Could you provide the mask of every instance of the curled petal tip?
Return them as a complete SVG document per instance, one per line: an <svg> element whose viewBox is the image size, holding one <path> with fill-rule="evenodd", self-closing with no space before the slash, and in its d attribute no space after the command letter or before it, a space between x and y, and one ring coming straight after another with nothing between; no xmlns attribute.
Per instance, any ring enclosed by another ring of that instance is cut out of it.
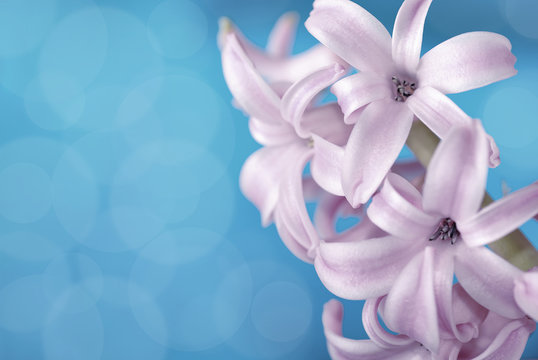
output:
<svg viewBox="0 0 538 360"><path fill-rule="evenodd" d="M218 46L222 49L225 43L225 42L230 34L234 33L235 29L235 25L231 20L230 18L226 17L221 17L218 21L218 26L219 28L217 36L217 40Z"/></svg>
<svg viewBox="0 0 538 360"><path fill-rule="evenodd" d="M281 16L282 21L285 21L291 23L298 23L300 17L298 13L294 11L289 11L291 12L287 12Z"/></svg>
<svg viewBox="0 0 538 360"><path fill-rule="evenodd" d="M230 18L224 16L220 18L219 18L218 22L219 28L219 34L227 35L227 34L232 32L235 26L234 25Z"/></svg>

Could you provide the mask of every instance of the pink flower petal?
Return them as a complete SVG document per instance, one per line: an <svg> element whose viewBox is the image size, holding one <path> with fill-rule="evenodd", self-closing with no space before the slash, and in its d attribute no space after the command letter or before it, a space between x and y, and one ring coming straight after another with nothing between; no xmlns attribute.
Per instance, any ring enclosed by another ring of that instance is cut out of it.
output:
<svg viewBox="0 0 538 360"><path fill-rule="evenodd" d="M488 32L469 32L454 37L438 45L424 55L420 61L417 75L419 86L431 86L444 93L457 93L480 87L511 77L517 73L514 67L516 59L511 52L511 45L508 39L501 35Z"/></svg>
<svg viewBox="0 0 538 360"><path fill-rule="evenodd" d="M348 206L347 200L341 196L335 196L326 192L325 195L320 197L314 216L314 224L319 234L320 238L324 239L337 236L335 225L338 217L343 211L344 207ZM360 207L357 213L362 213L362 209Z"/></svg>
<svg viewBox="0 0 538 360"><path fill-rule="evenodd" d="M417 178L425 175L425 169L419 161L412 159L414 160L407 160L397 161L392 167L390 171L402 177L411 182Z"/></svg>
<svg viewBox="0 0 538 360"><path fill-rule="evenodd" d="M479 120L474 120L471 126L459 127L453 129L437 148L432 158L426 175L423 193L423 206L426 211L439 214L443 216L450 217L455 221L464 220L476 213L481 203L485 188L488 169L488 158L489 148L485 134Z"/></svg>
<svg viewBox="0 0 538 360"><path fill-rule="evenodd" d="M471 297L481 305L505 317L514 319L522 317L523 313L515 302L513 294L514 280L519 277L522 272L514 266L484 247L470 248L460 243L457 248L457 253L455 259L455 273L459 282Z"/></svg>
<svg viewBox="0 0 538 360"><path fill-rule="evenodd" d="M536 321L538 321L538 267L533 270L523 274L515 280L514 292L514 296L517 303L522 310Z"/></svg>
<svg viewBox="0 0 538 360"><path fill-rule="evenodd" d="M507 319L491 311L485 320L482 324L479 330L480 337L464 345L460 354L459 359L466 360L482 360L505 359L520 359L522 355L530 333L534 331L537 326L530 319L524 318L513 320Z"/></svg>
<svg viewBox="0 0 538 360"><path fill-rule="evenodd" d="M466 114L451 100L448 97L432 87L427 86L418 88L413 95L407 99L406 103L417 117L441 139L445 138L450 130L455 126L471 125L472 119ZM496 168L500 163L499 150L494 140L490 135L486 135L490 146L489 161L489 168Z"/></svg>
<svg viewBox="0 0 538 360"><path fill-rule="evenodd" d="M420 86L407 100L406 103L416 116L441 139L445 138L454 126L470 126L473 120L464 112L451 100L445 95L433 88L428 86L424 87Z"/></svg>
<svg viewBox="0 0 538 360"><path fill-rule="evenodd" d="M305 246L301 243L297 241L296 237L292 234L290 232L288 227L284 221L284 218L280 212L276 211L275 210L274 217L275 224L277 228L278 234L280 238L284 244L292 254L301 260L307 263L312 263L313 259L311 255L309 246Z"/></svg>
<svg viewBox="0 0 538 360"><path fill-rule="evenodd" d="M391 44L391 38L385 27L372 15L358 5L348 0L316 0L313 5L313 10L305 24L308 31L322 43L347 62L361 71L372 71L382 74L392 73Z"/></svg>
<svg viewBox="0 0 538 360"><path fill-rule="evenodd" d="M282 117L294 126L299 136L306 138L310 136L310 132L305 129L301 126L301 120L306 109L316 95L329 86L344 75L345 70L340 64L334 64L321 69L311 74L299 81L293 84L286 92L282 98L281 109Z"/></svg>
<svg viewBox="0 0 538 360"><path fill-rule="evenodd" d="M287 56L291 53L295 38L299 17L297 13L293 12L287 12L280 17L273 28L269 36L267 47L266 46L268 54L277 57L283 57Z"/></svg>
<svg viewBox="0 0 538 360"><path fill-rule="evenodd" d="M286 168L284 172L279 175L282 177L280 188L279 201L276 207L275 211L278 215L280 220L277 224L277 229L280 235L283 231L288 238L286 243L293 241L299 244L305 249L307 249L307 256L311 263L313 259L320 240L307 212L303 191L303 182L302 175L304 168L313 155L313 149L307 149L302 151L294 160L294 164Z"/></svg>
<svg viewBox="0 0 538 360"><path fill-rule="evenodd" d="M410 74L415 74L419 62L422 42L424 24L431 0L405 0L399 10L394 25L392 41L392 56L395 63L400 69Z"/></svg>
<svg viewBox="0 0 538 360"><path fill-rule="evenodd" d="M500 238L516 229L530 219L538 210L538 181L528 186L506 196L483 209L472 218L464 221L458 224L458 228L466 244L470 246L478 246L490 243Z"/></svg>
<svg viewBox="0 0 538 360"><path fill-rule="evenodd" d="M253 138L259 143L266 146L276 146L288 144L291 142L295 142L298 140L296 132L290 124L284 121L272 123L251 117L248 124L250 132Z"/></svg>
<svg viewBox="0 0 538 360"><path fill-rule="evenodd" d="M423 244L390 236L379 238L372 238L346 242L321 242L319 253L315 261L315 267L320 279L330 292L343 298L357 300L380 296L387 293L396 278L412 256L417 253Z"/></svg>
<svg viewBox="0 0 538 360"><path fill-rule="evenodd" d="M409 336L417 341L434 353L438 351L440 344L440 337L436 299L437 293L445 288L450 291L452 284L453 265L450 253L443 251L439 251L428 245L424 250L416 255L401 272L399 276L390 290L385 303L383 314L386 325L393 331ZM442 264L436 263L441 260Z"/></svg>
<svg viewBox="0 0 538 360"><path fill-rule="evenodd" d="M454 336L459 342L465 343L479 335L479 327L488 314L488 310L480 305L464 290L460 283L452 285L451 302L450 306L441 303L440 299L444 298L437 295L438 303L439 315L442 325L446 327L445 332L449 332L450 337ZM441 336L446 338L446 335Z"/></svg>
<svg viewBox="0 0 538 360"><path fill-rule="evenodd" d="M406 180L397 174L389 173L383 184L381 190L375 195L367 211L370 219L378 226L392 235L418 241L426 241L435 229L435 225L439 222L439 218L424 212L421 204L422 198L417 189Z"/></svg>
<svg viewBox="0 0 538 360"><path fill-rule="evenodd" d="M299 124L299 126L303 132L312 135L317 135L330 142L337 145L342 146L346 144L352 129L352 126L346 125L343 121L343 115L340 108L337 103L330 103L308 109L304 114Z"/></svg>
<svg viewBox="0 0 538 360"><path fill-rule="evenodd" d="M343 232L336 234L335 236L324 238L325 242L330 243L334 243L353 242L361 240L365 240L375 238L385 238L388 234L379 228L374 224L371 221L365 214L360 219L359 223Z"/></svg>
<svg viewBox="0 0 538 360"><path fill-rule="evenodd" d="M367 299L363 307L362 318L364 329L372 341L382 348L389 348L399 346L403 346L411 344L415 342L415 340L405 335L400 334L396 335L387 332L379 322L378 311L381 301L387 297L379 297L375 299Z"/></svg>
<svg viewBox="0 0 538 360"><path fill-rule="evenodd" d="M241 170L239 181L241 190L247 199L248 199L257 207L261 214L263 226L268 226L272 220L273 212L279 199L280 185L282 181L282 175L288 167L297 165L296 160L309 149L296 143L291 144L275 147L266 147L258 150L247 158Z"/></svg>
<svg viewBox="0 0 538 360"><path fill-rule="evenodd" d="M500 153L495 141L491 135L487 134L488 141L490 149L489 156L489 167L492 168L496 168L499 164L500 166Z"/></svg>
<svg viewBox="0 0 538 360"><path fill-rule="evenodd" d="M342 165L344 153L343 148L333 144L313 134L314 156L310 165L311 174L314 180L325 190L332 194L342 196L344 195L341 182L342 174Z"/></svg>
<svg viewBox="0 0 538 360"><path fill-rule="evenodd" d="M235 99L242 109L250 115L267 121L274 122L282 121L280 114L280 99L277 95L262 78L246 55L234 34L229 34L222 53L222 59L223 71L227 84Z"/></svg>
<svg viewBox="0 0 538 360"><path fill-rule="evenodd" d="M394 163L408 136L412 122L413 114L404 104L389 99L375 102L369 105L363 113L351 132L349 140L345 150L343 166L343 187L347 199L354 207L367 202L380 185L389 170Z"/></svg>
<svg viewBox="0 0 538 360"><path fill-rule="evenodd" d="M342 332L343 307L341 303L335 300L330 300L324 307L322 319L329 352L332 360L407 360L411 359L416 360L422 360L431 359L431 354L417 343L405 346L400 346L389 349L383 349L377 346L374 342L367 340L355 340L343 337Z"/></svg>
<svg viewBox="0 0 538 360"><path fill-rule="evenodd" d="M360 73L349 76L337 82L332 86L331 91L336 95L338 102L344 113L344 121L348 124L352 124L358 117L349 117L356 111L373 102L381 99L393 97L393 85L389 77L385 78L374 73L360 72Z"/></svg>

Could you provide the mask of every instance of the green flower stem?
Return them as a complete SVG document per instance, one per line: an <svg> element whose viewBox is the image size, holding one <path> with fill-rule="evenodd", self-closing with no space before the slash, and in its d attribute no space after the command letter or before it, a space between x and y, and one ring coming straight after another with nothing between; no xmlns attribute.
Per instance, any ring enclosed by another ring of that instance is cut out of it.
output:
<svg viewBox="0 0 538 360"><path fill-rule="evenodd" d="M511 233L488 245L493 251L514 265L523 270L528 270L538 265L538 252L521 231L517 229ZM439 142L439 138L420 121L415 121L411 129L411 131L406 143L411 150L423 166L427 167ZM482 205L483 207L493 202L493 200L486 191Z"/></svg>

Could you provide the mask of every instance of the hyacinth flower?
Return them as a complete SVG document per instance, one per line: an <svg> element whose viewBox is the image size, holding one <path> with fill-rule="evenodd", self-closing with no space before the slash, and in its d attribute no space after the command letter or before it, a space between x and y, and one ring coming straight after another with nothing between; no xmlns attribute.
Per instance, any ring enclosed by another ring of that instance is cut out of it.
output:
<svg viewBox="0 0 538 360"><path fill-rule="evenodd" d="M415 116L423 122L440 138L444 138L454 125L470 125L463 113L445 94L462 92L483 86L515 75L514 64L516 60L512 53L509 40L498 34L486 32L470 32L452 38L435 47L420 58L424 22L431 0L404 0L395 21L392 39L385 27L373 16L361 7L349 0L315 0L312 11L305 24L310 33L326 46L360 72L340 80L332 88L345 115L346 124L355 124L348 143L343 161L343 185L346 196L353 206L367 202L383 180L405 143Z"/></svg>
<svg viewBox="0 0 538 360"><path fill-rule="evenodd" d="M231 32L226 38L222 52L223 72L229 88L238 104L250 117L249 124L252 136L264 147L254 153L246 160L240 175L240 186L243 193L260 211L263 225L267 225L274 220L281 238L291 251L302 260L312 262L318 242L318 237L308 215L304 202L302 173L307 163L311 162L312 175L319 184L340 185L339 179L334 178L335 172L326 169L334 166L332 152L347 141L351 128L343 122L341 111L337 103L330 103L319 106L311 106L312 101L322 91L344 75L345 68L336 63L315 72L291 85L281 97L265 80L258 71L235 34Z"/></svg>
<svg viewBox="0 0 538 360"><path fill-rule="evenodd" d="M291 55L292 50L295 40L296 31L298 23L298 15L292 12L287 12L278 19L269 36L266 49L259 48L246 38L230 19L224 17L220 19L219 24L218 43L221 51L229 34L233 33L249 58L253 63L257 70L271 85L281 95L293 83L322 68L338 63L347 68L346 63L320 43L305 51L295 55Z"/></svg>
<svg viewBox="0 0 538 360"><path fill-rule="evenodd" d="M516 359L520 358L530 333L535 330L535 323L528 318L512 319L504 318L482 307L471 299L459 284L455 284L453 293L454 297L450 303L444 304L446 313L450 312L451 317L447 319L439 319L441 324L440 328L443 335L438 351L432 352L415 339L404 334L397 334L390 333L379 323L378 312L384 320L384 308L385 297L367 300L364 305L362 318L364 327L371 340L357 340L346 338L342 335L343 305L335 300L331 300L325 305L322 318L329 352L333 360L356 360L425 359L453 360ZM467 337L458 340L453 334L454 329L468 329Z"/></svg>
<svg viewBox="0 0 538 360"><path fill-rule="evenodd" d="M340 297L351 299L364 299L387 294L385 320L391 329L412 336L430 349L439 347L439 334L435 332L438 305L449 300L454 273L467 293L480 304L504 317L514 319L521 318L524 313L513 298L514 280L521 276L521 271L483 246L511 232L533 216L538 209L538 183L534 183L499 200L479 211L485 187L488 168L488 140L478 120L470 127L460 127L453 129L436 150L427 171L422 195L406 180L395 174L388 174L380 191L374 197L366 213L371 221L389 234L384 237L344 243L321 243L315 265L319 277L329 290ZM400 304L413 304L403 309Z"/></svg>

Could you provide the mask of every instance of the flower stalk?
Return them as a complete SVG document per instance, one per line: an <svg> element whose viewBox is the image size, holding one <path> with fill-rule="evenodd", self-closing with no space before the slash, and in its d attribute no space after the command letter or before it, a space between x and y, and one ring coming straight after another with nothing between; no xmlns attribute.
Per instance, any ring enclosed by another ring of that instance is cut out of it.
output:
<svg viewBox="0 0 538 360"><path fill-rule="evenodd" d="M494 252L522 270L526 271L538 265L538 252L521 231L517 228L516 230L492 243L488 245ZM408 138L406 144L424 167L427 167L440 140L429 128L419 121L414 121ZM483 208L494 201L489 194L485 193L482 205Z"/></svg>

